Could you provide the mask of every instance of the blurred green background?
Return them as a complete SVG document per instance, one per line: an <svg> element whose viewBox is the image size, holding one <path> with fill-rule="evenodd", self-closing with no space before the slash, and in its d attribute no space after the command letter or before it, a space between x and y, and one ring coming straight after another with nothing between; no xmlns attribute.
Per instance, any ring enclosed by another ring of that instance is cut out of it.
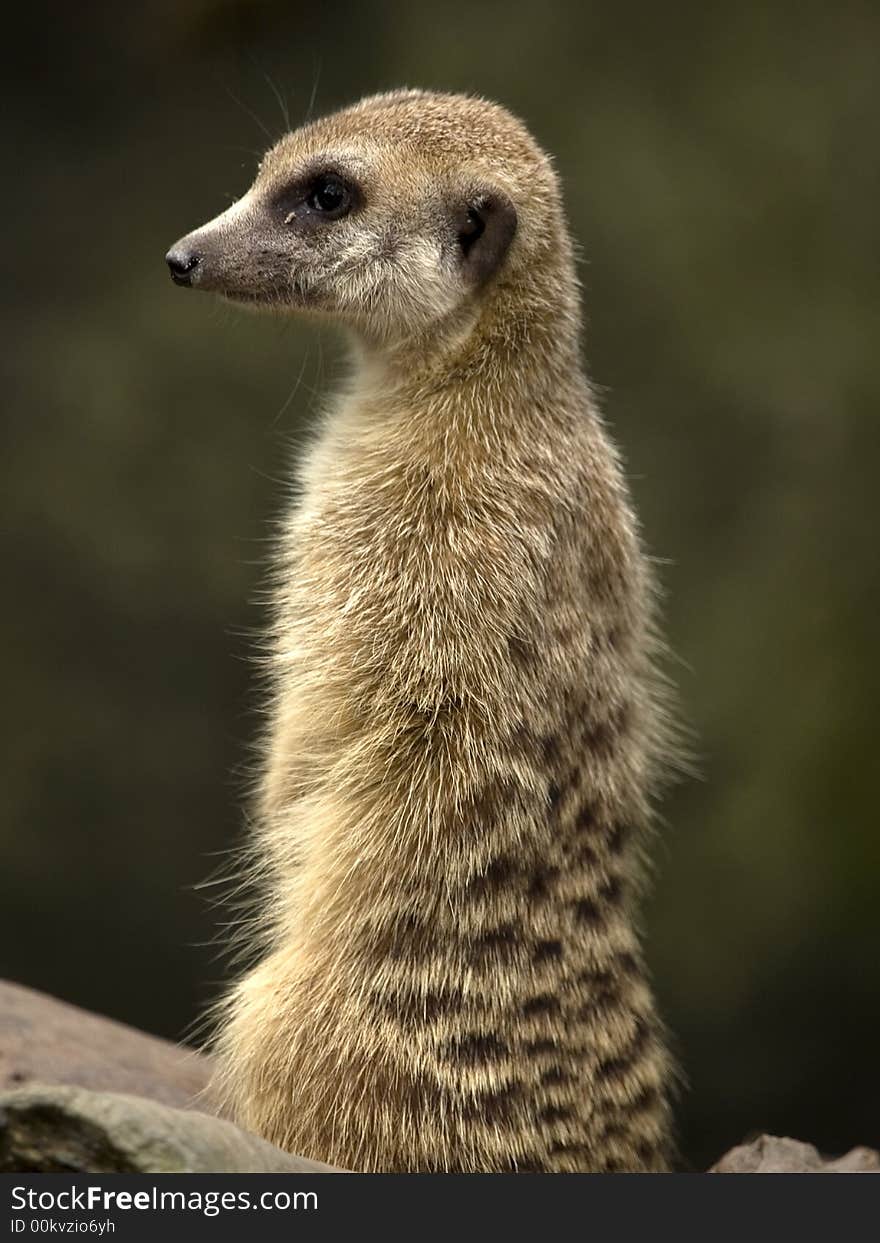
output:
<svg viewBox="0 0 880 1243"><path fill-rule="evenodd" d="M293 122L378 89L405 84L471 90L497 98L524 116L559 162L574 230L583 248L588 361L626 457L650 548L665 562L666 614L685 714L695 730L702 775L670 796L647 923L649 959L688 1080L678 1111L685 1166L700 1168L746 1133L762 1129L812 1140L828 1151L880 1141L877 1032L880 1027L880 856L874 723L878 699L877 479L880 456L877 263L880 8L869 3L592 3L294 4L265 0L149 0L139 5L16 6L7 29L3 275L2 561L5 591L0 626L4 671L0 973L167 1036L179 1036L214 994L225 970L215 944L224 918L196 888L240 835L247 749L258 725L251 635L264 621L258 599L271 523L283 505L291 461L320 394L338 370L339 343L302 324L250 316L172 288L162 261L166 246L244 191L263 147L285 129L281 96Z"/></svg>

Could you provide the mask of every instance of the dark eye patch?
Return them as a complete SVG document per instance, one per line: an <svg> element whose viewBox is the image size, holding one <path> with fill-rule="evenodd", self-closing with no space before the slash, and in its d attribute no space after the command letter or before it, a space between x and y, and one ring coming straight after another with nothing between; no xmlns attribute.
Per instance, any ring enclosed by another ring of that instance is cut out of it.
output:
<svg viewBox="0 0 880 1243"><path fill-rule="evenodd" d="M273 195L273 207L285 225L298 225L312 228L331 223L344 217L361 205L362 199L360 188L353 179L334 167L321 165L302 173Z"/></svg>

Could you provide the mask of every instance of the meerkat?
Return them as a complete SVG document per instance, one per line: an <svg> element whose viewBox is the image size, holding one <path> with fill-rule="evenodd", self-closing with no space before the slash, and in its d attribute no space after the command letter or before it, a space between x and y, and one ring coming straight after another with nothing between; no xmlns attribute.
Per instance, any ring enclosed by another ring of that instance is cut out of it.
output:
<svg viewBox="0 0 880 1243"><path fill-rule="evenodd" d="M263 894L248 937L258 937L261 956L226 998L217 1043L216 1095L233 1119L283 1148L358 1171L662 1171L670 1159L669 1061L632 915L643 873L643 841L669 744L656 661L653 588L622 470L581 367L579 287L556 174L527 129L505 109L479 98L406 90L372 97L287 135L265 156L250 190L223 214L178 242L166 256L174 282L242 303L329 318L350 330L353 370L300 465L299 496L283 531L275 598L270 707L252 853Z"/></svg>

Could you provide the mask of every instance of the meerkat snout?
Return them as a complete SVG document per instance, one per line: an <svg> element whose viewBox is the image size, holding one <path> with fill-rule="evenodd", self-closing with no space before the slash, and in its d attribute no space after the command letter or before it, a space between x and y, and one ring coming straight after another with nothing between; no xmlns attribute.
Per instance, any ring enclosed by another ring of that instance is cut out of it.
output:
<svg viewBox="0 0 880 1243"><path fill-rule="evenodd" d="M194 273L200 262L199 255L184 247L179 243L168 251L165 257L171 277L175 284L187 287L192 285Z"/></svg>

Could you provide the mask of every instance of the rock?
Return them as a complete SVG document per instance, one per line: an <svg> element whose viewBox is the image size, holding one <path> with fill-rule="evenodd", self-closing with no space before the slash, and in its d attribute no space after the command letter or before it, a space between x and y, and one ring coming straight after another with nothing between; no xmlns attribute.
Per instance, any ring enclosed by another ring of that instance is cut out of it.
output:
<svg viewBox="0 0 880 1243"><path fill-rule="evenodd" d="M192 1107L209 1081L210 1058L15 984L0 980L0 1090L21 1087L34 1082L68 1084L85 1088L134 1094L181 1108ZM200 1108L210 1108L205 1101L199 1101Z"/></svg>
<svg viewBox="0 0 880 1243"><path fill-rule="evenodd" d="M90 1091L79 1087L37 1086L0 1093L0 1172L31 1173L333 1173L332 1167L291 1155L221 1119L192 1110L182 1110L136 1096Z"/></svg>
<svg viewBox="0 0 880 1243"><path fill-rule="evenodd" d="M762 1134L757 1139L732 1149L710 1169L710 1173L732 1174L747 1173L880 1173L880 1153L865 1147L856 1147L837 1159L822 1157L814 1146L800 1141Z"/></svg>

